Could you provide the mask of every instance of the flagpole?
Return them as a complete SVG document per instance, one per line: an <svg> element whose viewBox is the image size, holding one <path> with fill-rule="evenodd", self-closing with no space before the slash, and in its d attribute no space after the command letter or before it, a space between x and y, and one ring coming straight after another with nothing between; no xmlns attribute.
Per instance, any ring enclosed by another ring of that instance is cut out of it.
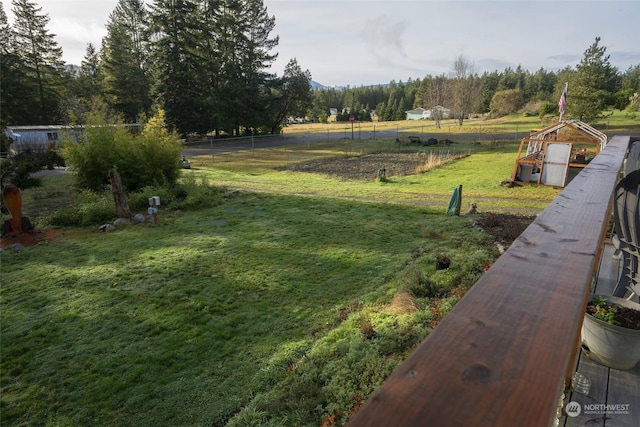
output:
<svg viewBox="0 0 640 427"><path fill-rule="evenodd" d="M568 87L568 82L565 82L565 87L560 99L559 104L559 114L560 112L559 122L563 122L562 121L564 115L566 104L566 99Z"/></svg>

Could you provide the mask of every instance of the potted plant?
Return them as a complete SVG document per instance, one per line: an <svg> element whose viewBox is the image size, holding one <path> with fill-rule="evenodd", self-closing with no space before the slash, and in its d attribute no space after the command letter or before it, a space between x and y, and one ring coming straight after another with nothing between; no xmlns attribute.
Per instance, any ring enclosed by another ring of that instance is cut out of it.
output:
<svg viewBox="0 0 640 427"><path fill-rule="evenodd" d="M599 363L612 368L624 370L633 368L640 360L640 304L624 299L607 295L592 295L588 303L582 327L582 348L587 356Z"/></svg>

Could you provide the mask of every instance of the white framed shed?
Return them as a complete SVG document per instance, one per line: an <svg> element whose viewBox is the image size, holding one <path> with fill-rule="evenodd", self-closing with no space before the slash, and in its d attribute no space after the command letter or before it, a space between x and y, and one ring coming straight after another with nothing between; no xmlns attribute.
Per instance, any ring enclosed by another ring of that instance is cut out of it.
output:
<svg viewBox="0 0 640 427"><path fill-rule="evenodd" d="M608 140L606 135L589 125L579 120L566 120L534 132L522 139L515 164L511 179L513 183L522 185L529 184L547 185L557 187L563 187L567 184L570 168L584 168L606 145ZM523 151L526 145L526 152Z"/></svg>

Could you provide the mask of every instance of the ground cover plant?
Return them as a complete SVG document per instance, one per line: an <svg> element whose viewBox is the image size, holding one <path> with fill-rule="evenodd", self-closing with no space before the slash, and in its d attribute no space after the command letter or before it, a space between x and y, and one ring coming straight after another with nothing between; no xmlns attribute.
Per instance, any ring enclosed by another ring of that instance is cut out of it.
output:
<svg viewBox="0 0 640 427"><path fill-rule="evenodd" d="M482 274L482 267L496 256L493 244L466 218L450 218L440 211L408 206L292 196L233 194L221 206L164 216L158 226L129 227L114 233L100 233L93 229L67 229L64 236L18 252L2 251L2 421L12 425L225 425L316 425L333 416L343 420L380 383L468 287ZM450 270L437 272L433 265L436 250L448 252L452 262Z"/></svg>

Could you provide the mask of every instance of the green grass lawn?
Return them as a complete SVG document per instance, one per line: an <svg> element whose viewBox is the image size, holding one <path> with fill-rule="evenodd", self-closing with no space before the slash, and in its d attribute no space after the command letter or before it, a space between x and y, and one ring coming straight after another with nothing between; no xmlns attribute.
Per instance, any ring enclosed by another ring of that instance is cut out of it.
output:
<svg viewBox="0 0 640 427"><path fill-rule="evenodd" d="M304 144L190 159L195 169L184 171L186 177L198 177L228 189L224 203L212 208L176 211L161 207L159 225L130 226L112 233L99 233L96 226L66 230L65 235L28 249L0 252L0 372L1 378L0 419L5 426L260 426L319 425L326 420L342 425L483 273L483 267L498 257L493 243L466 217L450 217L444 214L454 187L463 184L463 206L477 201L480 212L540 211L559 193L557 189L542 187L507 188L499 183L511 175L518 144L512 142L493 147L487 142L458 142L451 147L473 154L424 174L393 177L388 182L348 181L325 175L285 170L288 163L396 148L391 141L339 142L311 146ZM73 192L69 175L47 179L43 188L24 191L25 214L37 220L68 204L81 204L83 197ZM449 256L451 268L435 271L436 255Z"/></svg>
<svg viewBox="0 0 640 427"><path fill-rule="evenodd" d="M477 266L494 259L493 249L466 218L452 218L430 210L394 204L366 203L311 197L238 195L217 208L161 216L160 225L131 227L112 233L100 233L92 229L68 230L63 237L19 252L5 251L0 256L2 268L1 322L2 328L2 422L7 425L104 425L131 426L222 425L234 415L256 426L261 419L283 425L319 425L326 414L348 412L354 395L365 397L383 380L412 346L428 332L428 323L438 316L429 311L431 298L415 299L421 311L393 315L385 309L399 291L430 279L443 289L472 284L480 273ZM453 267L445 275L433 269L434 252L443 250L451 254ZM366 314L379 336L374 341L362 337L358 317ZM303 399L290 390L310 387ZM315 372L311 377L297 373L296 368ZM343 377L326 379L337 368ZM352 385L352 374L363 376Z"/></svg>
<svg viewBox="0 0 640 427"><path fill-rule="evenodd" d="M512 188L500 185L502 181L511 177L520 143L506 143L495 149L487 140L479 144L463 139L447 148L429 148L410 146L399 147L390 141L342 141L316 144L310 149L305 143L294 146L268 148L254 151L245 150L213 156L199 156L191 159L193 167L188 173L200 177L205 177L212 183L234 189L272 193L310 195L366 201L393 202L433 207L444 210L448 205L453 189L459 185L463 185L463 207L476 202L481 211L509 213L534 214L543 210L559 191L550 187L537 187L531 186ZM424 174L393 177L385 183L375 182L375 169L371 170L371 180L354 182L320 174L291 172L286 170L287 164L296 161L304 161L335 156L359 155L380 151L396 151L400 149L420 151L447 150L473 154L469 157L444 165Z"/></svg>

